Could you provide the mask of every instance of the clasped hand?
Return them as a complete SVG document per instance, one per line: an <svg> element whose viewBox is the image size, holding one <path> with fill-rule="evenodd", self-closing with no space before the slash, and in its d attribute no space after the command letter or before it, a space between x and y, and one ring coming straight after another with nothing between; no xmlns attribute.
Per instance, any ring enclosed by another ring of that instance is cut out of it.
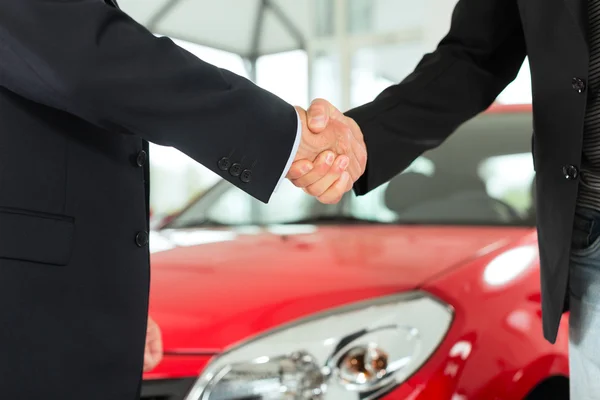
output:
<svg viewBox="0 0 600 400"><path fill-rule="evenodd" d="M302 137L296 156L287 176L292 183L325 204L334 204L340 201L343 195L350 190L365 171L367 159L367 152L362 132L356 122L342 113L326 100L318 99L313 101L308 110L296 107L298 113L302 122Z"/></svg>

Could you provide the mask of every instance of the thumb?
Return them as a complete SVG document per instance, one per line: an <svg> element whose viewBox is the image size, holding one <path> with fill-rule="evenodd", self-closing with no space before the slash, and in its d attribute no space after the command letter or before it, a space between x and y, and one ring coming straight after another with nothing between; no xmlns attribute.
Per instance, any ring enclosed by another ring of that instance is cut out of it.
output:
<svg viewBox="0 0 600 400"><path fill-rule="evenodd" d="M311 104L307 112L308 122L308 129L314 133L319 133L324 130L327 126L329 122L330 116L330 111L332 107L330 103L323 99L315 99Z"/></svg>
<svg viewBox="0 0 600 400"><path fill-rule="evenodd" d="M153 355L152 355L151 351L147 348L146 348L144 356L144 363L143 368L144 372L146 372L151 369L154 363Z"/></svg>

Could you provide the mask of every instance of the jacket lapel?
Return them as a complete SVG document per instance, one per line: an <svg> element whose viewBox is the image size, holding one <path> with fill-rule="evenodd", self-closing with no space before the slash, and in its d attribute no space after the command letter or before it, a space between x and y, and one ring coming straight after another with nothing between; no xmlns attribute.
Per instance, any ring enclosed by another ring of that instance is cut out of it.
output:
<svg viewBox="0 0 600 400"><path fill-rule="evenodd" d="M595 1L593 0L564 0L569 11L574 18L579 27L584 39L587 44L588 42L588 34L587 30L588 26L588 1Z"/></svg>

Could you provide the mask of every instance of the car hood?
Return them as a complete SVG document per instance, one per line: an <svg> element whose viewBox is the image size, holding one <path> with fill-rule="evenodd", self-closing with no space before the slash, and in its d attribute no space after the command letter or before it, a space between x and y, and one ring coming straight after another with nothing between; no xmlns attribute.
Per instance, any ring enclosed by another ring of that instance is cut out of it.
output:
<svg viewBox="0 0 600 400"><path fill-rule="evenodd" d="M424 227L420 226L354 226L318 227L305 225L234 230L184 230L153 233L150 243L153 247L152 262L151 314L161 325L166 353L208 354L217 353L240 341L300 318L346 304L413 289L465 262L518 239L532 230L521 228Z"/></svg>

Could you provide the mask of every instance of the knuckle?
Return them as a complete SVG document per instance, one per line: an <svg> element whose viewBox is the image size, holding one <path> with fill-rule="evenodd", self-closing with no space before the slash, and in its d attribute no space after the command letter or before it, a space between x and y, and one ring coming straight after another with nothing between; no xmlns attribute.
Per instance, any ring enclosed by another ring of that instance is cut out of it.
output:
<svg viewBox="0 0 600 400"><path fill-rule="evenodd" d="M359 159L361 170L364 174L365 168L366 170L367 156L365 155L361 155Z"/></svg>
<svg viewBox="0 0 600 400"><path fill-rule="evenodd" d="M330 204L335 204L332 198L331 198L327 196L322 196L318 199L324 204L327 204L332 205Z"/></svg>
<svg viewBox="0 0 600 400"><path fill-rule="evenodd" d="M324 171L322 170L326 170L330 167L329 166L327 163L327 159L329 155L330 152L327 152L327 151L323 153L320 158L317 162L316 168L313 168L313 172L315 170Z"/></svg>
<svg viewBox="0 0 600 400"><path fill-rule="evenodd" d="M294 185L299 188L305 188L309 186L312 182L308 179L306 177L304 178L298 179L294 181L293 182Z"/></svg>
<svg viewBox="0 0 600 400"><path fill-rule="evenodd" d="M322 191L316 186L313 185L308 187L307 186L306 190L309 194L313 196L318 197L322 195Z"/></svg>
<svg viewBox="0 0 600 400"><path fill-rule="evenodd" d="M330 169L330 166L325 163L324 163L321 165L313 171L313 176L317 177L318 179L322 178L326 176Z"/></svg>
<svg viewBox="0 0 600 400"><path fill-rule="evenodd" d="M317 98L312 101L310 105L309 110L320 109L327 113L328 111L328 103L325 99L321 98Z"/></svg>
<svg viewBox="0 0 600 400"><path fill-rule="evenodd" d="M340 202L342 196L340 195L338 195L330 199L329 204L336 204Z"/></svg>
<svg viewBox="0 0 600 400"><path fill-rule="evenodd" d="M297 169L293 167L292 167L288 173L287 176L288 179L292 180L296 180L302 177L303 176L301 172Z"/></svg>
<svg viewBox="0 0 600 400"><path fill-rule="evenodd" d="M319 199L322 203L327 204L336 204L340 201L342 197L344 192L343 191L338 189L339 188L335 188L328 191L319 197Z"/></svg>
<svg viewBox="0 0 600 400"><path fill-rule="evenodd" d="M348 138L343 136L342 136L338 142L338 146L339 150L345 154L347 153L350 147L350 142Z"/></svg>

